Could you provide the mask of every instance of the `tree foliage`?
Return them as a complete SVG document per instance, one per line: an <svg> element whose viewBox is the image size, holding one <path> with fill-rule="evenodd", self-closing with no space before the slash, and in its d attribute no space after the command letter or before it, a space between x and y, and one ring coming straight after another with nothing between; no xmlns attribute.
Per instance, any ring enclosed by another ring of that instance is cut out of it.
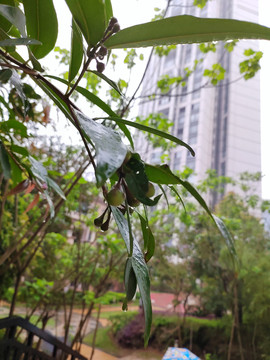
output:
<svg viewBox="0 0 270 360"><path fill-rule="evenodd" d="M69 191L66 187L63 191L49 175L45 167L35 158L31 156L25 145L29 133L24 123L37 116L36 102L39 98L33 87L37 88L53 102L80 134L86 153L95 173L96 181L108 205L103 215L101 226L106 230L112 214L126 243L129 260L141 290L146 322L145 343L149 338L151 320L150 285L148 269L145 260L149 260L149 241L145 241L146 245L145 254L140 248L132 232L131 215L136 201L148 206L156 206L163 193L152 198L147 195L150 181L159 185L172 186L180 185L194 197L206 211L225 237L232 256L235 253L232 240L222 221L213 215L198 192L191 184L172 173L167 165L156 166L145 164L135 151L129 127L134 127L169 140L188 149L195 156L193 149L187 144L171 135L155 129L126 119L129 103L120 112L116 112L98 96L87 88L80 87L79 84L93 62L96 66L95 76L108 83L121 98L121 90L117 84L102 73L105 67L104 59L111 49L199 42L234 39L270 39L270 30L260 25L242 21L223 19L202 19L190 16L180 16L163 19L121 30L117 20L113 14L110 0L65 0L72 16L72 35L70 53L69 70L65 81L57 74L46 74L39 61L53 50L58 31L57 18L61 15L56 13L52 0L32 2L24 1L0 1L0 15L6 20L1 22L0 41L1 69L0 73L1 85L9 92L8 99L4 96L0 97L2 119L0 145L1 181L4 188L2 201L5 205L7 197L25 193L31 197L26 213L39 203L41 198L47 202L45 214L41 206L39 218L43 220L35 232L41 234L58 211ZM107 116L94 119L82 113L73 100L74 96L86 98L104 112ZM20 240L10 246L7 252L3 252L2 263L11 255L18 257L17 247L23 243L23 249L31 244L34 234L25 234ZM124 193L126 201L115 207L110 203L108 195L111 188L119 190ZM132 49L128 54L127 63L132 65L135 55ZM128 290L130 281L134 281L134 275L129 275L125 281ZM27 56L18 50L21 45L27 48ZM248 63L243 65L243 69L251 67L254 60L250 59ZM54 80L66 84L63 92ZM48 112L44 106L44 117L40 122L46 122ZM130 152L122 137L129 141L132 152ZM58 194L56 201L52 200L51 193ZM11 181L13 187L10 194L7 189ZM147 211L143 219L147 223ZM27 83L26 78L31 82L31 86ZM198 2L202 7L205 2ZM30 194L34 191L34 199Z"/></svg>

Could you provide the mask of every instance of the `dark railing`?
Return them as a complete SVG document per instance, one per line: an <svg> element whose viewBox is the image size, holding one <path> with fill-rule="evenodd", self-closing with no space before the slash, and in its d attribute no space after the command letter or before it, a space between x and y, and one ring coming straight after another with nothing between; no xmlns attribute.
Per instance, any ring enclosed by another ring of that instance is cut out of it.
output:
<svg viewBox="0 0 270 360"><path fill-rule="evenodd" d="M44 360L59 359L82 360L87 360L86 358L53 336L49 333L38 328L26 320L20 317L7 317L9 318L0 319L0 329L5 329L5 335L0 341L0 360ZM35 337L38 343L42 340L46 343L50 345L51 353L48 354L35 348L33 342ZM16 333L19 328L26 331L26 337L24 336L23 343L15 338Z"/></svg>

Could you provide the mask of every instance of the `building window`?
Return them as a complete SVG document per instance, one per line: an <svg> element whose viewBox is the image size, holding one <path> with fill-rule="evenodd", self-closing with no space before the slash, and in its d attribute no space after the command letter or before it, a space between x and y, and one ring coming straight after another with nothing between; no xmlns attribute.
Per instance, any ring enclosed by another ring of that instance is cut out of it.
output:
<svg viewBox="0 0 270 360"><path fill-rule="evenodd" d="M188 89L188 82L187 80L185 86L182 86L181 91L180 101L183 102L185 102L187 97Z"/></svg>
<svg viewBox="0 0 270 360"><path fill-rule="evenodd" d="M192 49L192 45L189 45L189 44L185 46L185 56L184 63L187 64L191 61Z"/></svg>
<svg viewBox="0 0 270 360"><path fill-rule="evenodd" d="M163 115L164 118L168 118L169 114L169 108L165 108L167 109L160 110L159 113Z"/></svg>
<svg viewBox="0 0 270 360"><path fill-rule="evenodd" d="M161 95L159 101L159 105L169 104L168 103L170 102L171 96L170 98L171 92L170 90L167 94Z"/></svg>
<svg viewBox="0 0 270 360"><path fill-rule="evenodd" d="M226 166L225 162L222 162L221 165L221 176L225 176L226 172Z"/></svg>
<svg viewBox="0 0 270 360"><path fill-rule="evenodd" d="M153 164L159 164L161 160L161 158L160 160L162 154L161 151L155 151L157 152L152 152L150 158L150 163Z"/></svg>
<svg viewBox="0 0 270 360"><path fill-rule="evenodd" d="M195 161L195 157L194 157L189 153L187 154L186 163L186 167L187 167L195 171L195 167L196 163Z"/></svg>
<svg viewBox="0 0 270 360"><path fill-rule="evenodd" d="M191 106L190 120L189 131L189 143L191 144L195 144L197 141L198 130L199 118L199 103L196 103Z"/></svg>
<svg viewBox="0 0 270 360"><path fill-rule="evenodd" d="M185 119L185 107L181 108L180 107L179 114L177 125L177 137L181 139L182 138L183 138L184 125Z"/></svg>
<svg viewBox="0 0 270 360"><path fill-rule="evenodd" d="M170 6L172 6L171 15L172 16L176 16L181 15L182 11L181 6L180 6L177 4L174 3Z"/></svg>
<svg viewBox="0 0 270 360"><path fill-rule="evenodd" d="M226 114L228 112L228 108L229 88L228 84L227 83L225 87L224 102L224 113Z"/></svg>
<svg viewBox="0 0 270 360"><path fill-rule="evenodd" d="M169 52L169 54L165 57L164 64L164 68L166 68L166 69L171 67L175 65L176 53L176 49L174 49Z"/></svg>
<svg viewBox="0 0 270 360"><path fill-rule="evenodd" d="M223 133L222 150L222 154L224 158L226 156L227 144L227 117L224 118L223 127Z"/></svg>
<svg viewBox="0 0 270 360"><path fill-rule="evenodd" d="M174 170L178 170L180 169L181 157L181 152L179 151L174 154L173 167Z"/></svg>
<svg viewBox="0 0 270 360"><path fill-rule="evenodd" d="M202 80L203 72L203 68L202 63L199 63L197 66L196 70L194 71L193 78L193 88L192 99L196 99L200 97L201 84Z"/></svg>
<svg viewBox="0 0 270 360"><path fill-rule="evenodd" d="M201 10L200 17L205 18L203 17L207 17L207 13L208 11L207 6L208 8L208 3L206 3L206 4Z"/></svg>

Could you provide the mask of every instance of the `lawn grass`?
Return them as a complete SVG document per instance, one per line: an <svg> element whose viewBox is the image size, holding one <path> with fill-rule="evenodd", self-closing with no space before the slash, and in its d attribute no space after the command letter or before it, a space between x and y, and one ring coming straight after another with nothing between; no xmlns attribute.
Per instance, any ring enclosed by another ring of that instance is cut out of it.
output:
<svg viewBox="0 0 270 360"><path fill-rule="evenodd" d="M116 356L121 356L121 349L117 343L113 340L111 335L110 334L110 328L108 327L106 328L99 328L97 332L96 340L96 344L95 346L103 351ZM94 332L91 332L91 333L85 336L82 343L92 346L93 336Z"/></svg>

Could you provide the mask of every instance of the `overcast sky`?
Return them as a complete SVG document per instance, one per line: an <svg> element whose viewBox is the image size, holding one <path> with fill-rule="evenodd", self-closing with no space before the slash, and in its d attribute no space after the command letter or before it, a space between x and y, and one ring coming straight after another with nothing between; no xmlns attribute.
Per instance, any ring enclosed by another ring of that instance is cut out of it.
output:
<svg viewBox="0 0 270 360"><path fill-rule="evenodd" d="M263 174L262 191L263 198L267 198L270 199L270 99L270 41L261 41L261 50L265 53L261 62L261 115L262 137L262 170ZM164 8L166 4L166 0L111 0L115 16L118 18L121 28L123 28L148 21L152 18L154 13L153 9L156 7ZM263 25L270 26L270 0L259 0L260 9L259 16L259 22ZM61 10L62 14L60 21L61 23L60 28L65 29L70 28L70 19L65 10L66 6L64 0L57 0L55 3L58 11ZM70 39L66 32L64 32L59 34L59 46L69 48L70 44ZM223 2L228 0L219 0Z"/></svg>

